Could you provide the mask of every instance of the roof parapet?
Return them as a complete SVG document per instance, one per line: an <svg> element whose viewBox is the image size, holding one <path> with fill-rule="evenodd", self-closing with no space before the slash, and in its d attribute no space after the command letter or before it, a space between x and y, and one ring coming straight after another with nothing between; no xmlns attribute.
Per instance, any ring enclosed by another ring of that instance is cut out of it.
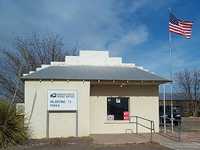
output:
<svg viewBox="0 0 200 150"><path fill-rule="evenodd" d="M147 69L145 69L141 66L136 66L135 64L131 63L123 63L122 61L122 57L110 57L108 51L104 51L80 50L80 55L78 56L65 56L65 61L63 62L53 61L49 63L51 64L42 64L41 67L36 68L36 71L39 71L50 66L75 66L79 65L84 66L105 66L120 67L118 66L125 67L135 67L142 70L149 72L149 70ZM30 74L34 72L35 71L31 71L28 73ZM28 74L24 74L23 76L28 75Z"/></svg>

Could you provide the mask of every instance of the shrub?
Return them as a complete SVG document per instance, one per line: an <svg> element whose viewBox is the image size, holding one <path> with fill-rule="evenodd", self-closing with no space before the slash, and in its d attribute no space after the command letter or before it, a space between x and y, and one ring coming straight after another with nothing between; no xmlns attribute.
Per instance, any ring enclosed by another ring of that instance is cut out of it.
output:
<svg viewBox="0 0 200 150"><path fill-rule="evenodd" d="M0 148L4 148L10 145L23 144L28 138L27 129L24 125L23 122L23 118L20 114L20 113L16 111L16 106L5 101L0 101Z"/></svg>

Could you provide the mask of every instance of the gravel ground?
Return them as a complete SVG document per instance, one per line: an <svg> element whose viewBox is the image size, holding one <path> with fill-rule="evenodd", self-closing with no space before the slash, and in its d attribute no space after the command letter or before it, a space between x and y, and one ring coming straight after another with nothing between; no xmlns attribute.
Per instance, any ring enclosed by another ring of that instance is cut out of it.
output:
<svg viewBox="0 0 200 150"><path fill-rule="evenodd" d="M34 141L30 141L26 144L22 146L18 146L7 149L10 150L171 150L168 148L166 148L156 143L147 143L133 144L129 144L111 145L105 145L95 144L93 143L91 138L69 138L67 139L57 139Z"/></svg>

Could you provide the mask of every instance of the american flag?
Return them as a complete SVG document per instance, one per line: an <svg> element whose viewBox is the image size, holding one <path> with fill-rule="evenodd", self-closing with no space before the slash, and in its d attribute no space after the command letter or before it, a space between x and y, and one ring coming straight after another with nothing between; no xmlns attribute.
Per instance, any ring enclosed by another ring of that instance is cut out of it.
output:
<svg viewBox="0 0 200 150"><path fill-rule="evenodd" d="M192 35L192 26L193 22L191 21L182 20L177 18L171 13L170 12L169 21L169 31L180 35L186 37L184 38L190 39Z"/></svg>

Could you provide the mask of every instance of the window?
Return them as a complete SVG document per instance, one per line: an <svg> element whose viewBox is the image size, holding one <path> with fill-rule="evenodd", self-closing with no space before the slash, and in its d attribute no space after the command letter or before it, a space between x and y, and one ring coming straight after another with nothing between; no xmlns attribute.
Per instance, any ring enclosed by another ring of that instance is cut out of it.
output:
<svg viewBox="0 0 200 150"><path fill-rule="evenodd" d="M129 109L128 111L129 105L129 98L127 97L108 97L107 100L107 119L110 120L128 120L129 118Z"/></svg>

